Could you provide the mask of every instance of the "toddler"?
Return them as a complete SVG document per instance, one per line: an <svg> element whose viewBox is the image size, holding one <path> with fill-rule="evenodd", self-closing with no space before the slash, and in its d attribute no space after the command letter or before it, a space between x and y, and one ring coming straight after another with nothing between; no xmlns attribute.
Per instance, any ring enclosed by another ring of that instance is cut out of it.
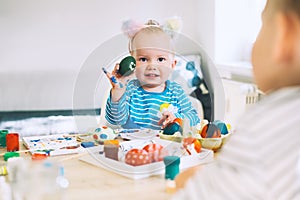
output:
<svg viewBox="0 0 300 200"><path fill-rule="evenodd" d="M164 128L176 118L188 119L191 126L196 126L200 121L197 112L193 107L188 97L185 93L180 85L168 79L176 64L173 40L170 33L162 29L156 21L151 20L145 25L138 28L134 34L130 35L129 48L129 52L136 60L135 75L121 76L117 73L119 67L118 63L112 73L106 73L112 85L110 95L107 101L106 110L106 120L113 125L120 125L124 128L142 128L159 129ZM112 81L112 76L115 79ZM133 79L134 76L137 78Z"/></svg>

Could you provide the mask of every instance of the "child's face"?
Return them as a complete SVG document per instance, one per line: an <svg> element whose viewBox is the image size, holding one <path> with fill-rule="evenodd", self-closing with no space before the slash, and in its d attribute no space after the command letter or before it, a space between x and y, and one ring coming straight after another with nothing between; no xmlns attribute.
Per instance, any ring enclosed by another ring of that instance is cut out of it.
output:
<svg viewBox="0 0 300 200"><path fill-rule="evenodd" d="M133 54L136 59L136 65L135 74L137 78L140 82L144 89L150 88L153 89L157 88L157 91L161 91L163 87L164 88L166 80L168 79L174 68L177 62L174 59L174 55L169 51L171 50L170 45L170 40L166 38L158 33L141 33L135 38L133 44L134 48L134 52ZM156 91L155 89L151 91Z"/></svg>

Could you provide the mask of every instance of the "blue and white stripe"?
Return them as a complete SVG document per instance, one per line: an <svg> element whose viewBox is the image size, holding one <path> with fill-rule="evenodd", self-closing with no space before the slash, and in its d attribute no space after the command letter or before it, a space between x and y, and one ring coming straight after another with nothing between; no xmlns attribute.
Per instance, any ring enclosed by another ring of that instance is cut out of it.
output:
<svg viewBox="0 0 300 200"><path fill-rule="evenodd" d="M137 80L133 80L128 83L125 94L121 98L118 102L112 102L110 97L108 98L106 108L106 120L110 123L114 125L119 125L123 126L127 128L126 125L132 123L142 128L159 129L162 127L158 123L159 119L158 114L160 111L160 106L165 103L171 104L178 108L178 113L175 114L176 117L184 119L184 118L188 118L191 126L194 126L200 122L197 112L193 107L189 99L179 84L169 81L166 82L166 88L163 92L159 93L152 92L148 92L143 89Z"/></svg>

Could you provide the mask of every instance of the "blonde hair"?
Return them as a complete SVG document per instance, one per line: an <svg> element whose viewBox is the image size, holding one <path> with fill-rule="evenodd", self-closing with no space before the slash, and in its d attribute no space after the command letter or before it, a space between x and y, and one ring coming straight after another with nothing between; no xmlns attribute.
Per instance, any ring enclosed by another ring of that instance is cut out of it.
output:
<svg viewBox="0 0 300 200"><path fill-rule="evenodd" d="M157 21L153 20L148 20L144 27L139 30L131 37L130 36L129 43L129 52L132 54L134 50L133 49L133 44L135 37L141 33L154 33L161 34L167 36L170 40L171 46L171 50L174 51L174 45L173 38L161 27Z"/></svg>

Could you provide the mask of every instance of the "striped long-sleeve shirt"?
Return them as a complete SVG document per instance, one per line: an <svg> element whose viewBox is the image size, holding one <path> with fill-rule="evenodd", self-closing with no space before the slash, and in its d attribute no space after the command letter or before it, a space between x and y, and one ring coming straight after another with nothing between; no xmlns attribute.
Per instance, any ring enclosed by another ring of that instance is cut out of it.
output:
<svg viewBox="0 0 300 200"><path fill-rule="evenodd" d="M242 120L234 133L224 147L213 164L205 166L195 174L195 176L188 181L186 187L174 195L173 199L187 200L200 200L204 199L215 200L221 199L240 200L251 199L274 200L278 199L287 200L300 199L300 128L300 87L293 87L279 90L268 95L241 118Z"/></svg>
<svg viewBox="0 0 300 200"><path fill-rule="evenodd" d="M180 85L174 82L168 81L166 83L166 88L162 93L149 92L145 91L141 86L138 80L135 79L129 82L126 89L125 93L118 102L112 102L110 97L108 98L106 106L106 120L111 124L116 125L120 125L124 128L140 128L161 129L161 125L157 124L161 116L159 114L161 111L161 105L173 105L177 110L175 116L182 119L186 118L190 120L190 125L193 126L197 125L200 121L196 110L192 106L192 104Z"/></svg>

